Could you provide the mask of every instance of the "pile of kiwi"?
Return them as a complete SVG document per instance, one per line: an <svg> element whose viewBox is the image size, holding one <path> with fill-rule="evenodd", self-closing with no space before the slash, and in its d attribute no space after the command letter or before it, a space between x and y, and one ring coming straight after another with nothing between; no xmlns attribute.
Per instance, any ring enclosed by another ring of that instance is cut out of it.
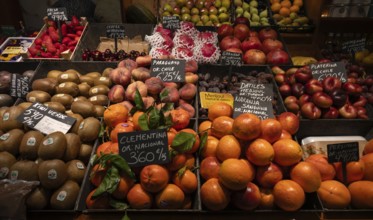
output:
<svg viewBox="0 0 373 220"><path fill-rule="evenodd" d="M110 69L106 69L102 74L94 72L83 75L74 70L70 70L63 72L54 70L49 72L46 78L35 80L32 84L33 90L26 97L27 101L15 106L0 108L0 179L7 178L17 180L40 181L40 185L29 195L26 201L27 207L34 210L48 209L65 210L70 210L74 208L93 148L93 144L97 140L101 126L100 120L96 117L102 117L104 106L108 104L107 94L111 83L108 77ZM54 132L47 135L27 127L15 119L34 102L40 102L57 111L69 115L77 120L67 134L60 132Z"/></svg>

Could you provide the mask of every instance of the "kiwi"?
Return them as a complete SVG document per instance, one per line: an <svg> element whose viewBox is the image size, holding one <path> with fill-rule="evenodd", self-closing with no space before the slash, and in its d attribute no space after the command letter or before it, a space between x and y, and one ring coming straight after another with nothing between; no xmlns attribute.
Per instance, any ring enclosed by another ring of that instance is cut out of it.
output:
<svg viewBox="0 0 373 220"><path fill-rule="evenodd" d="M67 168L67 172L68 176L67 178L68 180L72 180L80 184L82 183L85 173L86 169L86 167L82 161L78 160L72 160L66 164Z"/></svg>
<svg viewBox="0 0 373 220"><path fill-rule="evenodd" d="M101 77L101 74L98 72L90 72L84 75L85 76L90 77L94 80Z"/></svg>
<svg viewBox="0 0 373 220"><path fill-rule="evenodd" d="M69 73L74 73L80 77L81 74L76 70L74 69L69 69L64 72Z"/></svg>
<svg viewBox="0 0 373 220"><path fill-rule="evenodd" d="M23 109L23 111L30 107L33 103L31 102L23 102L17 105Z"/></svg>
<svg viewBox="0 0 373 220"><path fill-rule="evenodd" d="M106 110L104 106L100 105L94 105L95 115L93 116L98 117L103 117L104 113L105 109Z"/></svg>
<svg viewBox="0 0 373 220"><path fill-rule="evenodd" d="M69 94L70 95L74 97L78 95L79 93L79 88L77 84L73 82L66 82L59 84L56 88L56 92L59 93Z"/></svg>
<svg viewBox="0 0 373 220"><path fill-rule="evenodd" d="M9 173L9 178L12 180L18 180L35 181L39 181L38 170L38 163L37 165L34 161L26 160L20 160L22 161L18 161L11 166Z"/></svg>
<svg viewBox="0 0 373 220"><path fill-rule="evenodd" d="M100 131L101 125L99 120L93 117L88 117L81 122L79 126L78 134L82 142L91 142L98 138L98 135Z"/></svg>
<svg viewBox="0 0 373 220"><path fill-rule="evenodd" d="M26 96L26 100L29 102L33 102L31 103L38 102L42 103L50 101L51 97L49 93L39 90L29 92Z"/></svg>
<svg viewBox="0 0 373 220"><path fill-rule="evenodd" d="M89 96L102 95L107 95L110 89L107 86L103 85L100 85L92 87L91 88L89 91Z"/></svg>
<svg viewBox="0 0 373 220"><path fill-rule="evenodd" d="M93 149L92 145L86 144L82 144L80 148L80 150L78 158L80 160L85 164L87 164L89 162L91 154L92 154Z"/></svg>
<svg viewBox="0 0 373 220"><path fill-rule="evenodd" d="M69 132L71 132L77 134L77 131L78 133L80 123L83 121L83 117L79 114L76 114L67 112L66 114L71 117L75 118L76 120L72 127L71 128Z"/></svg>
<svg viewBox="0 0 373 220"><path fill-rule="evenodd" d="M70 109L70 107L72 103L74 100L74 99L71 95L67 94L57 94L53 96L52 95L51 101L54 102L58 102L62 104L66 109Z"/></svg>
<svg viewBox="0 0 373 220"><path fill-rule="evenodd" d="M78 85L79 91L79 95L85 97L89 97L89 92L91 88L91 86L86 83L82 83Z"/></svg>
<svg viewBox="0 0 373 220"><path fill-rule="evenodd" d="M37 164L40 164L44 161L46 160L44 160L39 157L35 160L36 165Z"/></svg>
<svg viewBox="0 0 373 220"><path fill-rule="evenodd" d="M20 155L23 159L34 160L38 157L38 149L41 142L44 137L44 136L41 132L33 130L26 132L23 136L23 137L19 146L19 151Z"/></svg>
<svg viewBox="0 0 373 220"><path fill-rule="evenodd" d="M89 101L88 98L87 98L84 96L79 96L75 98L74 97L74 102L83 101Z"/></svg>
<svg viewBox="0 0 373 220"><path fill-rule="evenodd" d="M109 77L106 77L102 76L100 77L95 79L94 82L94 86L103 85L108 86L106 87L111 87L112 83Z"/></svg>
<svg viewBox="0 0 373 220"><path fill-rule="evenodd" d="M108 67L104 69L102 73L102 76L107 77L109 77L110 73L113 69L114 68Z"/></svg>
<svg viewBox="0 0 373 220"><path fill-rule="evenodd" d="M53 78L57 79L60 74L62 74L62 71L58 70L52 70L48 72L47 77L48 78Z"/></svg>
<svg viewBox="0 0 373 220"><path fill-rule="evenodd" d="M78 102L73 102L71 106L71 109L73 113L79 114L84 118L90 117L95 115L94 106L90 101L80 101Z"/></svg>
<svg viewBox="0 0 373 220"><path fill-rule="evenodd" d="M48 206L51 194L50 192L42 187L38 186L40 187L35 188L27 198L26 201L26 205L28 209L33 210L41 210L47 207Z"/></svg>
<svg viewBox="0 0 373 220"><path fill-rule="evenodd" d="M16 158L11 154L5 151L4 152L0 152L0 180L6 178L12 165L15 163L16 163Z"/></svg>
<svg viewBox="0 0 373 220"><path fill-rule="evenodd" d="M58 131L51 133L43 138L42 141L39 146L38 151L38 155L41 159L45 160L54 159L62 159L65 153L67 142L65 135L65 134L59 131Z"/></svg>
<svg viewBox="0 0 373 220"><path fill-rule="evenodd" d="M67 178L67 174L66 165L62 160L56 159L52 159L54 160L46 160L40 163L38 171L40 182L43 187L47 189L56 189L61 186L63 185Z"/></svg>
<svg viewBox="0 0 373 220"><path fill-rule="evenodd" d="M52 209L61 210L69 210L73 209L77 200L80 189L80 187L76 182L69 180L68 180L59 188L53 193L50 199L50 204Z"/></svg>
<svg viewBox="0 0 373 220"><path fill-rule="evenodd" d="M8 107L3 113L1 118L0 119L0 130L3 130L1 131L6 132L13 129L18 128L22 129L24 127L23 123L19 122L16 118L24 112L24 110L22 107L14 106L10 106L12 107Z"/></svg>
<svg viewBox="0 0 373 220"><path fill-rule="evenodd" d="M57 77L58 83L71 82L75 82L73 83L79 84L80 82L79 76L78 73L74 72L65 72L67 71L64 72Z"/></svg>
<svg viewBox="0 0 373 220"><path fill-rule="evenodd" d="M2 118L4 113L6 113L4 112L10 108L8 107L0 107L0 120Z"/></svg>
<svg viewBox="0 0 373 220"><path fill-rule="evenodd" d="M7 107L11 106L14 102L13 98L10 95L6 94L0 94L0 107L2 107L7 106Z"/></svg>
<svg viewBox="0 0 373 220"><path fill-rule="evenodd" d="M58 102L47 102L45 103L44 104L44 105L53 110L57 112L63 113L64 114L66 110L65 106L62 104Z"/></svg>
<svg viewBox="0 0 373 220"><path fill-rule="evenodd" d="M80 75L80 80L81 84L85 83L89 85L90 86L94 86L94 78L86 75L82 75L81 77Z"/></svg>
<svg viewBox="0 0 373 220"><path fill-rule="evenodd" d="M19 152L19 146L24 135L24 134L23 130L19 129L13 129L9 131L0 136L0 152L2 151L6 151L10 153L15 156L17 156Z"/></svg>
<svg viewBox="0 0 373 220"><path fill-rule="evenodd" d="M81 144L81 143L80 139L78 135L74 133L67 133L65 135L67 143L65 152L63 158L64 162L65 160L66 162L77 158L80 150Z"/></svg>
<svg viewBox="0 0 373 220"><path fill-rule="evenodd" d="M97 96L93 96L89 98L89 100L92 104L97 105L107 106L109 103L109 99L107 95L95 95Z"/></svg>
<svg viewBox="0 0 373 220"><path fill-rule="evenodd" d="M54 95L56 91L57 81L57 79L53 78L45 78L41 79L38 79L34 81L33 80L32 86L32 90L37 90L46 92L51 95Z"/></svg>

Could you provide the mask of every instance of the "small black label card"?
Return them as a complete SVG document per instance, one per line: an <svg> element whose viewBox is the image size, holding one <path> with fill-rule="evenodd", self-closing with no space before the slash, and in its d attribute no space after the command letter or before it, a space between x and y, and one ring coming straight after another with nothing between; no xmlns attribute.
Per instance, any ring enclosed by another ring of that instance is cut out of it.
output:
<svg viewBox="0 0 373 220"><path fill-rule="evenodd" d="M163 28L169 29L171 30L175 30L180 29L180 20L178 16L166 16L162 17L162 24Z"/></svg>
<svg viewBox="0 0 373 220"><path fill-rule="evenodd" d="M345 51L352 53L357 53L355 52L363 51L365 49L366 43L366 38L361 38L363 39L352 40L343 42L342 45L342 50Z"/></svg>
<svg viewBox="0 0 373 220"><path fill-rule="evenodd" d="M343 162L358 161L359 159L359 146L358 142L350 142L348 143L328 144L327 147L327 154L329 163L339 162Z"/></svg>
<svg viewBox="0 0 373 220"><path fill-rule="evenodd" d="M23 76L19 74L12 74L11 83L10 94L12 97L19 98L25 98L28 93L29 93L30 89L30 78L26 76Z"/></svg>
<svg viewBox="0 0 373 220"><path fill-rule="evenodd" d="M151 76L160 78L163 82L184 82L185 80L185 65L186 61L185 60L177 59L152 59L151 66L150 71L151 69Z"/></svg>
<svg viewBox="0 0 373 220"><path fill-rule="evenodd" d="M118 38L124 38L125 36L125 30L124 25L120 25L118 24L116 25L107 25L106 28L106 34L107 38L113 38L111 39Z"/></svg>
<svg viewBox="0 0 373 220"><path fill-rule="evenodd" d="M242 54L240 53L231 52L227 51L223 51L222 53L221 60L221 64L224 65L241 66L242 64Z"/></svg>
<svg viewBox="0 0 373 220"><path fill-rule="evenodd" d="M330 62L328 63L322 63L310 64L309 66L311 70L313 77L321 82L324 79L329 76L338 78L343 82L347 82L347 77L346 70L344 62Z"/></svg>
<svg viewBox="0 0 373 220"><path fill-rule="evenodd" d="M47 8L47 15L49 19L56 21L67 21L67 12L66 8L62 7L58 8Z"/></svg>

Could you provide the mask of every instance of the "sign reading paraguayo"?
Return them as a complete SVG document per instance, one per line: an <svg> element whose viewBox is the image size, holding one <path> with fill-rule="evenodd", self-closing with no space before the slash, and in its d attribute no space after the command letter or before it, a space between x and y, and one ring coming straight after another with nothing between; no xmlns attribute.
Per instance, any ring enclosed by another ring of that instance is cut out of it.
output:
<svg viewBox="0 0 373 220"><path fill-rule="evenodd" d="M186 61L185 60L177 59L152 59L151 66L150 71L151 69L151 76L154 77L160 78L163 82L184 82L185 80L185 65Z"/></svg>

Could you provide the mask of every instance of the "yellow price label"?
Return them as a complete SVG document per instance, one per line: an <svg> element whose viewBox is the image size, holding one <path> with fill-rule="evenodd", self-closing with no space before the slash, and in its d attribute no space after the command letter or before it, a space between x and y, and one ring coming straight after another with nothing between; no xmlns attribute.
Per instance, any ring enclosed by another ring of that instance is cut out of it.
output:
<svg viewBox="0 0 373 220"><path fill-rule="evenodd" d="M234 99L233 95L232 95L228 93L220 93L204 92L200 92L200 97L201 107L203 108L207 108L207 109L213 104L217 102L224 102L228 104L233 107Z"/></svg>
<svg viewBox="0 0 373 220"><path fill-rule="evenodd" d="M9 46L5 48L5 50L1 53L4 54L19 54L22 50L24 48L20 47L17 47Z"/></svg>

